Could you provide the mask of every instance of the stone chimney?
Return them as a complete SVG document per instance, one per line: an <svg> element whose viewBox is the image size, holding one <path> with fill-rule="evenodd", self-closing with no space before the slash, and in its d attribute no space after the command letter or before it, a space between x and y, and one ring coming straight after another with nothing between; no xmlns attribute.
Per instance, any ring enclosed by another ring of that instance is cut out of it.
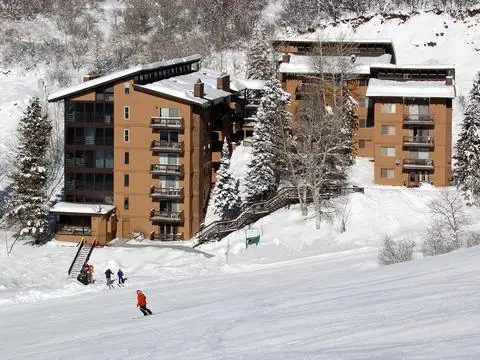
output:
<svg viewBox="0 0 480 360"><path fill-rule="evenodd" d="M282 62L287 63L289 63L290 59L290 55L288 54L283 54L282 58Z"/></svg>
<svg viewBox="0 0 480 360"><path fill-rule="evenodd" d="M194 85L194 97L204 98L204 84L199 78L196 83Z"/></svg>
<svg viewBox="0 0 480 360"><path fill-rule="evenodd" d="M453 76L447 76L446 79L446 85L448 86L452 86L453 84Z"/></svg>
<svg viewBox="0 0 480 360"><path fill-rule="evenodd" d="M228 74L224 73L222 73L217 79L217 89L222 90L228 92L230 91L230 77Z"/></svg>

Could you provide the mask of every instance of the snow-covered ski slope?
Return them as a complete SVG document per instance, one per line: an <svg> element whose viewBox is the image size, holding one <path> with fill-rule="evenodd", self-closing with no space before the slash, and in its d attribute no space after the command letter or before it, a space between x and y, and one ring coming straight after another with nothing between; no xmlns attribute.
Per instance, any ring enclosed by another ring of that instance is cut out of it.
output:
<svg viewBox="0 0 480 360"><path fill-rule="evenodd" d="M171 282L153 282L142 287L148 298L149 306L157 316L136 319L141 313L136 309L135 286L30 304L0 307L1 359L17 360L70 359L120 359L124 360L157 359L257 359L261 360L278 359L477 359L480 355L480 304L477 297L480 292L480 277L477 272L480 255L480 247L411 263L372 269L346 271L342 267L354 260L348 252L280 263L247 272L187 279Z"/></svg>

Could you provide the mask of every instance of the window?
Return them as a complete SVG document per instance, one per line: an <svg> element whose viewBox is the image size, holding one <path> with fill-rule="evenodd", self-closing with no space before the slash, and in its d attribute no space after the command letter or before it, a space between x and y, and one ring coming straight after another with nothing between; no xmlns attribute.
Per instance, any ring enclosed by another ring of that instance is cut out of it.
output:
<svg viewBox="0 0 480 360"><path fill-rule="evenodd" d="M359 98L358 105L359 103L359 107L363 108L367 108L368 106L368 98Z"/></svg>
<svg viewBox="0 0 480 360"><path fill-rule="evenodd" d="M129 152L125 152L124 155L124 164L129 164Z"/></svg>
<svg viewBox="0 0 480 360"><path fill-rule="evenodd" d="M374 123L373 119L367 119L361 118L363 119L359 119L359 128L372 128L374 127Z"/></svg>
<svg viewBox="0 0 480 360"><path fill-rule="evenodd" d="M95 131L95 144L98 145L104 145L104 129L102 128L96 128Z"/></svg>
<svg viewBox="0 0 480 360"><path fill-rule="evenodd" d="M105 168L104 161L105 156L104 151L96 151L95 154L95 168Z"/></svg>
<svg viewBox="0 0 480 360"><path fill-rule="evenodd" d="M104 174L97 174L99 173L95 174L95 189L96 191L100 191L104 190Z"/></svg>
<svg viewBox="0 0 480 360"><path fill-rule="evenodd" d="M105 145L108 146L113 146L114 144L114 135L113 128L106 128L105 131Z"/></svg>
<svg viewBox="0 0 480 360"><path fill-rule="evenodd" d="M129 187L129 174L124 174L124 187Z"/></svg>
<svg viewBox="0 0 480 360"><path fill-rule="evenodd" d="M129 129L124 129L124 142L128 143L129 141L130 134Z"/></svg>
<svg viewBox="0 0 480 360"><path fill-rule="evenodd" d="M396 151L395 147L386 147L382 146L381 149L381 156L388 157L395 157L396 153Z"/></svg>
<svg viewBox="0 0 480 360"><path fill-rule="evenodd" d="M95 137L94 133L95 129L93 128L86 128L85 135L85 145L94 145L95 143Z"/></svg>
<svg viewBox="0 0 480 360"><path fill-rule="evenodd" d="M360 86L368 86L368 80L370 79L366 78L361 78L360 81Z"/></svg>
<svg viewBox="0 0 480 360"><path fill-rule="evenodd" d="M129 209L129 199L128 197L124 197L124 209Z"/></svg>
<svg viewBox="0 0 480 360"><path fill-rule="evenodd" d="M359 148L366 148L370 147L371 140L359 140Z"/></svg>
<svg viewBox="0 0 480 360"><path fill-rule="evenodd" d="M395 177L395 170L393 169L381 168L381 172L380 174L381 178L394 179Z"/></svg>
<svg viewBox="0 0 480 360"><path fill-rule="evenodd" d="M114 158L113 151L105 151L105 168L112 169L113 169L114 165Z"/></svg>
<svg viewBox="0 0 480 360"><path fill-rule="evenodd" d="M125 82L124 85L124 92L125 94L129 94L130 92L130 84L129 82Z"/></svg>
<svg viewBox="0 0 480 360"><path fill-rule="evenodd" d="M161 108L160 111L160 117L171 118L176 118L180 117L180 112L178 108Z"/></svg>
<svg viewBox="0 0 480 360"><path fill-rule="evenodd" d="M381 125L381 134L384 135L395 135L396 133L396 127L392 125Z"/></svg>
<svg viewBox="0 0 480 360"><path fill-rule="evenodd" d="M392 114L396 112L396 104L392 103L383 103L385 104L381 104L381 112L384 113L390 113Z"/></svg>
<svg viewBox="0 0 480 360"><path fill-rule="evenodd" d="M128 120L129 119L130 111L129 106L125 106L124 109L124 119Z"/></svg>

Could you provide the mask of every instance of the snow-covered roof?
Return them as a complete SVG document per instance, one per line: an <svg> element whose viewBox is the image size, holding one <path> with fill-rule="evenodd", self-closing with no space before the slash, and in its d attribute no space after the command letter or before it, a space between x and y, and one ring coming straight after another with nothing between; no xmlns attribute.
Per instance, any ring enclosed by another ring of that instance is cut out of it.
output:
<svg viewBox="0 0 480 360"><path fill-rule="evenodd" d="M51 213L62 214L74 214L97 215L105 215L115 209L115 206L111 205L101 204L87 204L81 203L61 202L57 202L50 210Z"/></svg>
<svg viewBox="0 0 480 360"><path fill-rule="evenodd" d="M369 97L411 97L434 98L455 98L455 87L452 85L446 85L446 81L416 81L406 80L407 81L385 80L373 78L369 80L366 96Z"/></svg>
<svg viewBox="0 0 480 360"><path fill-rule="evenodd" d="M350 43L381 44L393 44L392 39L384 38L365 39L365 38L338 39L332 38L319 38L318 34L313 34L312 36L290 37L280 37L273 40L273 42L289 42L306 43L310 43L314 42L319 43L321 42L326 43L330 42L333 43Z"/></svg>
<svg viewBox="0 0 480 360"><path fill-rule="evenodd" d="M223 74L207 69L203 69L199 71L187 74L177 76L143 85L135 85L135 88L140 90L143 89L181 99L188 102L202 105L206 103L231 96L231 92L225 91L217 88L217 78ZM200 98L193 95L194 85L200 79L204 84L204 97ZM245 89L245 88L239 80L230 78L230 88L234 91L239 91Z"/></svg>
<svg viewBox="0 0 480 360"><path fill-rule="evenodd" d="M58 91L49 95L48 97L48 101L56 101L75 94L87 91L96 87L110 83L129 77L131 77L143 71L149 71L184 63L189 63L202 60L202 56L198 54L164 61L160 61L148 64L135 66L128 69L118 71L92 80L86 81Z"/></svg>
<svg viewBox="0 0 480 360"><path fill-rule="evenodd" d="M282 62L279 67L279 73L298 73L303 74L314 73L318 73L318 69L315 68L314 64L316 56L308 55L303 55L289 54L290 58L289 62ZM356 57L350 73L359 74L370 74L370 66L373 64L389 64L392 59L392 54L384 54L376 57L364 57L360 56ZM338 61L339 57L335 56L325 56L321 59L327 64L325 69L328 69L329 62L333 67ZM344 57L344 60L351 62L351 57Z"/></svg>
<svg viewBox="0 0 480 360"><path fill-rule="evenodd" d="M243 85L244 87L245 88L249 90L260 90L264 89L266 81L265 80L251 79L238 79L237 81Z"/></svg>
<svg viewBox="0 0 480 360"><path fill-rule="evenodd" d="M409 70L413 70L417 69L424 70L453 70L455 69L455 65L449 64L402 64L398 65L394 64L389 64L383 63L381 64L374 64L370 67L373 68L392 69Z"/></svg>

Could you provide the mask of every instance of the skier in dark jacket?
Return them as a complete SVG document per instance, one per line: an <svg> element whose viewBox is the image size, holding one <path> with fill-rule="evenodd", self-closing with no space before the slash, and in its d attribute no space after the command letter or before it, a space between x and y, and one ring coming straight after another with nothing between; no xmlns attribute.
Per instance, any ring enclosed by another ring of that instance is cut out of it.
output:
<svg viewBox="0 0 480 360"><path fill-rule="evenodd" d="M118 285L120 286L124 286L124 285L126 278L124 278L124 274L120 268L117 273L118 281Z"/></svg>
<svg viewBox="0 0 480 360"><path fill-rule="evenodd" d="M105 270L106 282L107 285L110 289L113 288L113 280L111 280L111 275L112 277L113 273L110 269Z"/></svg>

